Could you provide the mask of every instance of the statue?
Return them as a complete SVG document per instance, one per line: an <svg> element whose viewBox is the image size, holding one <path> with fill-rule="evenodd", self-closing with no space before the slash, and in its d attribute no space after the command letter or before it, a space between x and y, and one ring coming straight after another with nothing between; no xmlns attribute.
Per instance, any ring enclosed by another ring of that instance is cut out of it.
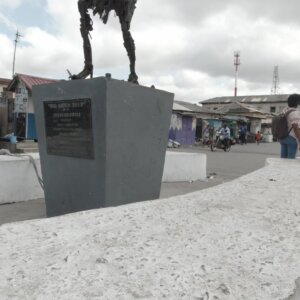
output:
<svg viewBox="0 0 300 300"><path fill-rule="evenodd" d="M92 9L94 15L98 14L105 25L107 23L110 11L114 10L119 19L123 35L124 46L125 46L130 63L130 72L128 80L130 82L138 84L138 77L135 72L135 44L130 32L130 23L135 9L137 0L78 0L78 8L80 15L80 30L83 41L84 59L84 68L80 73L72 75L69 71L70 79L83 79L90 75L91 79L93 76L92 49L89 37L89 33L93 30L93 23L87 9Z"/></svg>

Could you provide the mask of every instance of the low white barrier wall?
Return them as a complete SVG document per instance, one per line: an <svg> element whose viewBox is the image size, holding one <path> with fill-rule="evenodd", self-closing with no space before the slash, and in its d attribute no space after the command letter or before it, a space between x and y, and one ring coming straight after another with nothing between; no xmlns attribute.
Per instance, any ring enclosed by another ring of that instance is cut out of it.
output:
<svg viewBox="0 0 300 300"><path fill-rule="evenodd" d="M3 155L0 155L0 204L7 203L18 202L36 199L44 197L44 193L39 183L35 172L33 166L28 157L24 156L20 157ZM40 175L40 161L38 153L31 153L31 155L34 159Z"/></svg>
<svg viewBox="0 0 300 300"><path fill-rule="evenodd" d="M32 165L27 156L21 157L0 155L0 204L32 200L44 197L44 193L38 182L36 174ZM162 182L189 181L202 180L206 178L206 155L204 154L166 151L166 156ZM39 174L41 175L39 153L31 153L30 155L34 158Z"/></svg>
<svg viewBox="0 0 300 300"><path fill-rule="evenodd" d="M164 169L162 181L165 182L171 182L190 181L203 180L206 178L206 174L207 158L206 154L196 153L181 152L177 152L167 151L166 153Z"/></svg>

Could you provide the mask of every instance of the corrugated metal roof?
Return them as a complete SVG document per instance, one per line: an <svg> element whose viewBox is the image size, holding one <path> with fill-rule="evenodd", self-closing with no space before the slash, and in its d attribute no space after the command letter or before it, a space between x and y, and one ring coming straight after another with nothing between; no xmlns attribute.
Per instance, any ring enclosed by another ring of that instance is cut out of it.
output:
<svg viewBox="0 0 300 300"><path fill-rule="evenodd" d="M200 112L202 111L202 107L196 104L191 103L182 101L175 100L174 103L176 103L182 106L191 111L196 112Z"/></svg>
<svg viewBox="0 0 300 300"><path fill-rule="evenodd" d="M213 110L207 108L203 106L199 106L199 105L188 102L181 101L175 100L174 103L180 104L180 105L185 107L191 111L191 112L195 113L206 114L212 115L219 114L217 115L223 114L218 112L217 112Z"/></svg>
<svg viewBox="0 0 300 300"><path fill-rule="evenodd" d="M238 102L243 103L250 103L271 102L286 102L289 95L290 94L283 94L279 95L261 95L243 96L221 97L217 97L206 100L199 102L199 103L204 105L207 104L215 104L219 103L220 104L224 103L225 104Z"/></svg>
<svg viewBox="0 0 300 300"><path fill-rule="evenodd" d="M57 82L60 80L45 78L39 77L23 74L16 74L14 78L10 83L8 87L8 90L11 90L15 85L18 81L19 81L23 82L29 91L32 91L32 87L35 85L46 84Z"/></svg>
<svg viewBox="0 0 300 300"><path fill-rule="evenodd" d="M231 102L223 103L224 105L218 109L214 110L209 109L204 106L200 106L192 103L175 100L174 103L173 110L178 110L174 108L179 106L183 107L187 107L184 112L181 108L182 114L191 114L201 116L201 118L206 117L208 118L224 116L231 117L235 118L237 116L242 119L242 118L247 117L260 119L264 119L270 115L269 113L264 111L253 108L250 104L237 102ZM245 99L245 97L240 97L240 99ZM190 113L186 110L189 109Z"/></svg>
<svg viewBox="0 0 300 300"><path fill-rule="evenodd" d="M182 111L186 111L190 112L193 111L184 106L178 103L177 104L174 100L173 105L173 110Z"/></svg>
<svg viewBox="0 0 300 300"><path fill-rule="evenodd" d="M245 103L235 102L234 102L217 109L217 112L221 112L225 114L237 114L242 116L243 115L250 117L263 118L261 119L265 118L270 115L268 112L261 111L254 108L250 105L246 105Z"/></svg>
<svg viewBox="0 0 300 300"><path fill-rule="evenodd" d="M32 87L35 85L45 84L57 82L58 80L51 79L38 77L22 74L18 74L20 80L23 81L26 86L29 90L32 90Z"/></svg>

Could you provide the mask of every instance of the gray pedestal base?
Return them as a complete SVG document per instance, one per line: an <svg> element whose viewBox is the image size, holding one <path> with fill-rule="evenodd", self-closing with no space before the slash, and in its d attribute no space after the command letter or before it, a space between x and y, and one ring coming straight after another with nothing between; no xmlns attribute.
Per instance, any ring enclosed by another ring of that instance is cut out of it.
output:
<svg viewBox="0 0 300 300"><path fill-rule="evenodd" d="M154 89L131 84L126 82L99 77L94 79L69 81L37 86L33 87L33 97L42 171L44 181L47 216L53 216L77 211L117 205L158 198L159 196L172 109L173 94Z"/></svg>

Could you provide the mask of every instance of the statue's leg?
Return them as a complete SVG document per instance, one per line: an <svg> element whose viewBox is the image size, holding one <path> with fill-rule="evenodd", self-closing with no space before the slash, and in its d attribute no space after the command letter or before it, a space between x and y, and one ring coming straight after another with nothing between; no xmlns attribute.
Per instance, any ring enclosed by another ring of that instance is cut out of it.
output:
<svg viewBox="0 0 300 300"><path fill-rule="evenodd" d="M119 17L123 35L124 45L126 49L129 58L130 64L130 74L128 80L130 82L138 84L138 77L135 72L135 62L136 58L135 53L135 46L134 41L129 30L130 26L130 24L120 18Z"/></svg>
<svg viewBox="0 0 300 300"><path fill-rule="evenodd" d="M88 8L90 8L88 4L88 1L84 0L78 0L78 9L80 13L80 30L83 41L84 59L84 68L81 72L76 75L72 75L70 79L83 79L90 75L92 79L93 75L92 52L92 50L91 45L89 37L89 32L93 30L92 23L92 21L88 13Z"/></svg>

